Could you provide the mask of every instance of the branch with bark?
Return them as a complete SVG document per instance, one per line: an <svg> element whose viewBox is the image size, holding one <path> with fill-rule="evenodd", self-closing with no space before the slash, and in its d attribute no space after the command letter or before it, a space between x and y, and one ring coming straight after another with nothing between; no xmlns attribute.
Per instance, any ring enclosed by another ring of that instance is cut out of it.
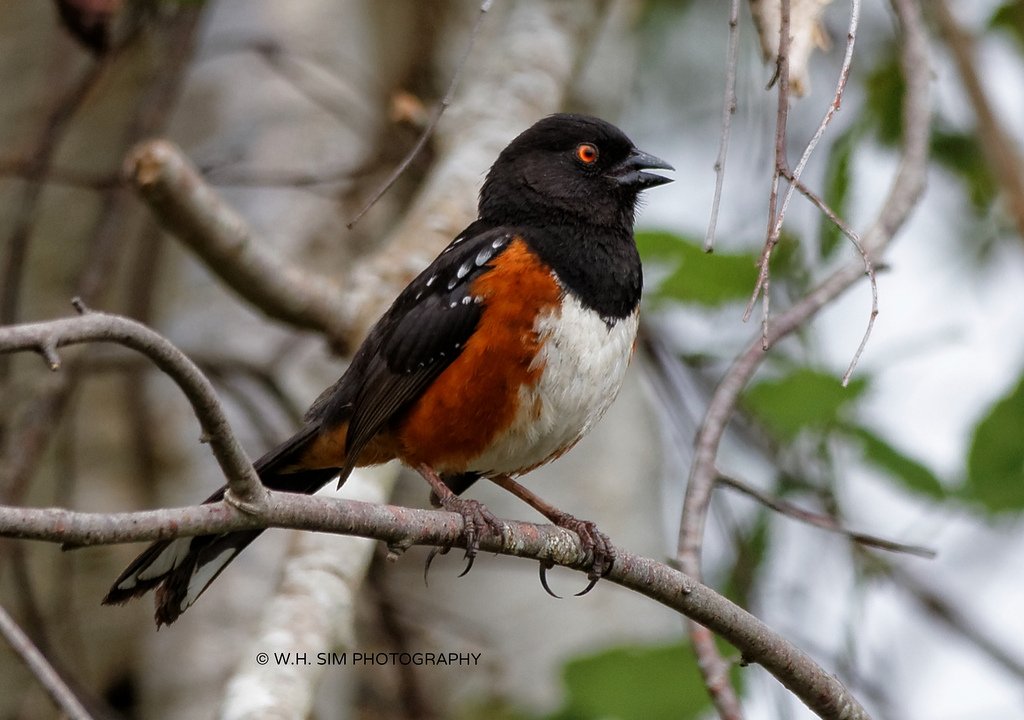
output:
<svg viewBox="0 0 1024 720"><path fill-rule="evenodd" d="M210 188L178 147L163 139L144 142L135 148L126 161L126 171L137 190L164 227L198 256L230 287L248 302L271 317L301 328L322 332L339 350L348 347L353 340L350 335L352 311L339 289L326 279L294 266L267 250L265 243L256 238L246 222Z"/></svg>
<svg viewBox="0 0 1024 720"><path fill-rule="evenodd" d="M228 497L241 507L255 511L265 500L266 493L247 456L233 435L215 392L209 381L189 359L168 340L151 329L133 320L118 316L87 311L79 302L75 306L84 314L80 317L0 328L0 353L33 350L41 354L52 371L58 370L62 364L56 349L69 345L93 342L114 342L138 351L151 359L158 368L174 379L190 402L203 430L203 440L208 442L228 482Z"/></svg>
<svg viewBox="0 0 1024 720"><path fill-rule="evenodd" d="M461 517L453 513L365 503L358 501L271 492L263 509L258 514L243 512L227 502L130 513L85 513L56 508L24 508L0 507L0 536L37 540L80 546L153 540L272 527L300 529L372 538L386 543L394 551L417 545L464 547ZM659 562L619 549L607 580L636 591L705 625L737 647L747 662L761 664L823 718L867 717L844 686L791 644L746 611L681 572ZM589 560L575 533L549 525L506 521L504 537L489 536L481 540L480 550L535 560L584 571Z"/></svg>

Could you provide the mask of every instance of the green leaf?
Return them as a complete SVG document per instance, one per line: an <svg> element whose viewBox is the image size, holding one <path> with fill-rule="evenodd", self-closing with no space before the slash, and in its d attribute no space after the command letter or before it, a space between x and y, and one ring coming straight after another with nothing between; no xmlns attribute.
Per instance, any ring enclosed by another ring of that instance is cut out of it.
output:
<svg viewBox="0 0 1024 720"><path fill-rule="evenodd" d="M876 67L872 69L866 81L866 107L867 115L875 124L879 140L885 145L896 145L902 136L902 106L905 89L905 83L894 47L890 48Z"/></svg>
<svg viewBox="0 0 1024 720"><path fill-rule="evenodd" d="M672 645L619 647L570 661L564 668L564 680L568 695L565 707L557 714L557 718L579 720L599 719L606 720L682 720L699 717L711 707L689 644L677 643Z"/></svg>
<svg viewBox="0 0 1024 720"><path fill-rule="evenodd" d="M787 287L800 296L807 292L812 281L812 275L807 265L806 254L801 250L802 242L801 238L785 229L779 235L778 243L772 253L771 264L772 282L777 289L780 285L779 280L784 278Z"/></svg>
<svg viewBox="0 0 1024 720"><path fill-rule="evenodd" d="M770 429L785 439L792 439L806 428L820 430L833 428L843 422L843 414L851 403L862 395L867 387L867 379L861 378L854 379L845 389L841 386L839 378L829 374L809 369L799 369L786 376L776 379L762 381L748 389L743 400L745 406L752 412Z"/></svg>
<svg viewBox="0 0 1024 720"><path fill-rule="evenodd" d="M847 433L861 442L866 460L902 483L907 489L930 498L940 500L947 499L949 494L934 473L922 464L898 450L867 428L853 425L843 428Z"/></svg>
<svg viewBox="0 0 1024 720"><path fill-rule="evenodd" d="M984 158L984 154L979 141L976 135L944 131L936 128L932 133L931 144L932 156L937 162L964 182L973 206L979 212L987 209L995 199L998 191L998 186Z"/></svg>
<svg viewBox="0 0 1024 720"><path fill-rule="evenodd" d="M750 607L755 585L769 548L769 512L763 511L758 513L752 526L740 536L735 544L737 553L728 575L722 585L721 593L741 607Z"/></svg>
<svg viewBox="0 0 1024 720"><path fill-rule="evenodd" d="M999 7L991 17L989 23L989 27L1007 31L1020 45L1024 47L1024 2L1018 0L1006 3Z"/></svg>
<svg viewBox="0 0 1024 720"><path fill-rule="evenodd" d="M665 232L643 232L637 234L637 244L644 259L663 262L674 265L673 271L659 285L655 292L655 297L693 303L710 307L720 306L729 302L747 300L757 280L756 257L750 254L706 253L698 242Z"/></svg>
<svg viewBox="0 0 1024 720"><path fill-rule="evenodd" d="M963 489L964 497L979 504L990 513L1024 510L1024 376L1016 388L1005 397L994 404L987 415L976 425L967 461L967 482Z"/></svg>
<svg viewBox="0 0 1024 720"><path fill-rule="evenodd" d="M681 253L688 253L689 249L698 245L695 239L678 235L667 231L640 231L635 234L636 244L643 260L665 261L679 258Z"/></svg>
<svg viewBox="0 0 1024 720"><path fill-rule="evenodd" d="M845 219L848 207L853 151L861 135L860 129L855 125L838 137L831 147L825 171L823 200L841 219ZM842 232L829 218L822 214L820 229L821 254L823 258L828 259L840 244L843 237Z"/></svg>

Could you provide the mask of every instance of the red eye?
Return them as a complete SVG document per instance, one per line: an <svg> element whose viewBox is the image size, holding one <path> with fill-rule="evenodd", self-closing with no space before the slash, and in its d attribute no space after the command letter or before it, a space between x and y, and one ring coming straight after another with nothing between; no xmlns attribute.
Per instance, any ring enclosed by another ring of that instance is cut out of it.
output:
<svg viewBox="0 0 1024 720"><path fill-rule="evenodd" d="M590 143L580 143L575 150L575 155L576 159L585 165L592 165L597 162L599 154L597 147Z"/></svg>

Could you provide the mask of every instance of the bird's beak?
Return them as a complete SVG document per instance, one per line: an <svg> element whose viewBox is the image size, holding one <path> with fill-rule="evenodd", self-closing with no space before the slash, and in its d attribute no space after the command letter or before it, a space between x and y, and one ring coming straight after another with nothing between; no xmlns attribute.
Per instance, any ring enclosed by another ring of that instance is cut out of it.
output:
<svg viewBox="0 0 1024 720"><path fill-rule="evenodd" d="M613 168L609 173L614 182L620 186L640 190L672 182L672 178L650 173L643 172L643 170L654 169L674 170L673 166L663 160L634 148L626 159Z"/></svg>

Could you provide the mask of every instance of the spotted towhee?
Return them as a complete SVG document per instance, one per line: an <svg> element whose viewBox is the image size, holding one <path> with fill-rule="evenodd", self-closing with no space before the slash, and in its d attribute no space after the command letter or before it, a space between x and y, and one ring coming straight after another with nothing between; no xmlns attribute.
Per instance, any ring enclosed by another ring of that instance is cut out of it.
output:
<svg viewBox="0 0 1024 720"><path fill-rule="evenodd" d="M645 169L673 169L666 162L638 150L620 130L605 121L581 115L559 114L541 120L509 143L492 166L480 192L479 215L399 296L371 330L342 377L312 404L301 430L254 463L262 482L273 490L312 494L337 476L342 483L354 468L399 459L429 481L435 503L463 515L470 561L480 534L502 526L481 504L458 496L479 478L484 477L513 492L558 525L576 531L593 558L592 583L610 569L614 550L592 522L578 520L552 507L512 479L565 454L601 418L618 393L634 348L642 286L641 264L632 232L638 192L670 181ZM156 623L172 623L261 530L156 541L118 577L103 603L120 603L157 587ZM224 487L206 501L222 500Z"/></svg>

